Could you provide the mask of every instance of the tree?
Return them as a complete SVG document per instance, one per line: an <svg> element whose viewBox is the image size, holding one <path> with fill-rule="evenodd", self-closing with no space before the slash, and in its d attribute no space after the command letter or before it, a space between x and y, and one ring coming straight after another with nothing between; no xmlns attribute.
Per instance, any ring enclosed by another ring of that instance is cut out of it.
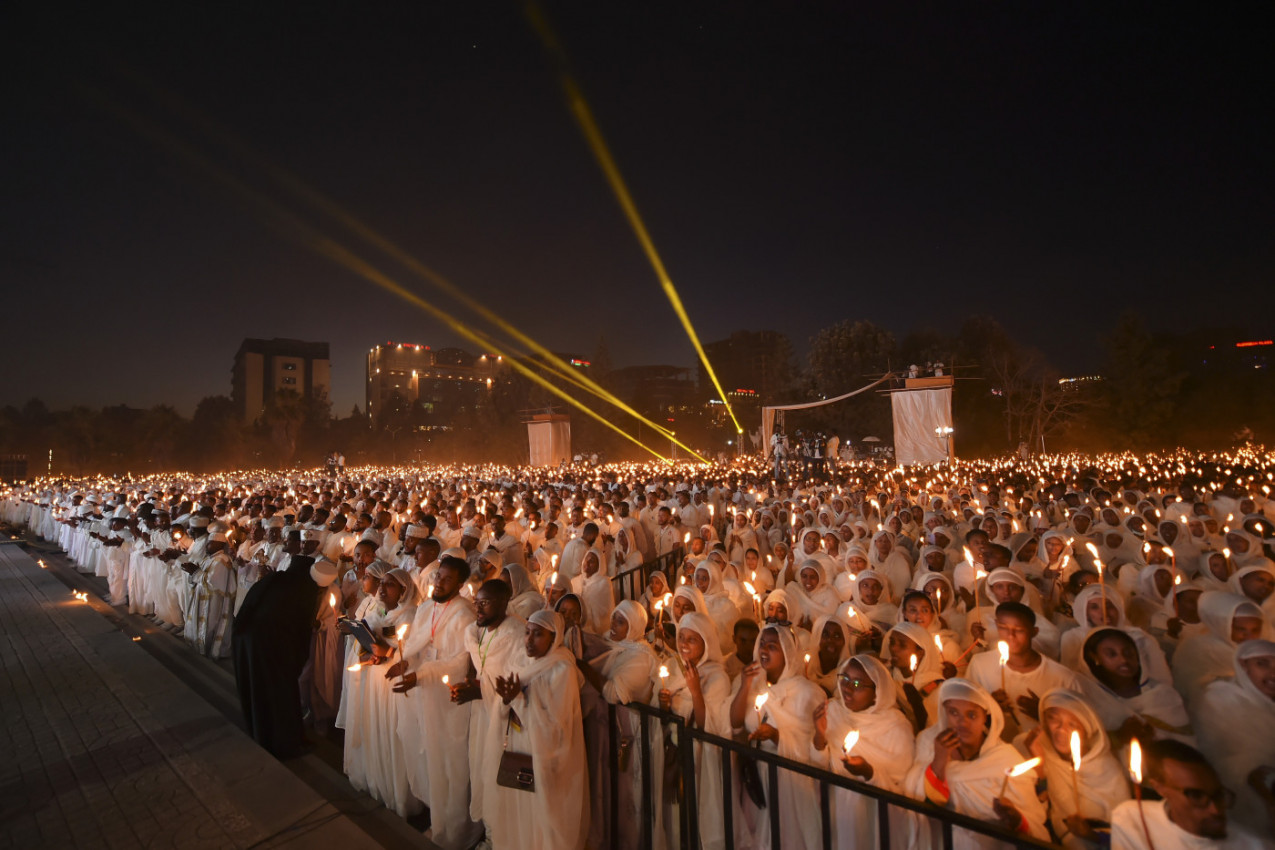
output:
<svg viewBox="0 0 1275 850"><path fill-rule="evenodd" d="M1129 311L1123 315L1105 342L1103 398L1108 420L1133 448L1145 448L1164 444L1169 426L1174 417L1177 397L1184 375L1172 369L1168 348L1157 344L1141 319Z"/></svg>
<svg viewBox="0 0 1275 850"><path fill-rule="evenodd" d="M844 321L822 330L812 339L808 362L808 397L814 400L842 395L873 380L890 367L897 355L896 340L890 332L869 321ZM788 429L809 427L834 431L857 442L866 436L892 433L890 405L887 398L875 393L866 393L849 402L787 416Z"/></svg>

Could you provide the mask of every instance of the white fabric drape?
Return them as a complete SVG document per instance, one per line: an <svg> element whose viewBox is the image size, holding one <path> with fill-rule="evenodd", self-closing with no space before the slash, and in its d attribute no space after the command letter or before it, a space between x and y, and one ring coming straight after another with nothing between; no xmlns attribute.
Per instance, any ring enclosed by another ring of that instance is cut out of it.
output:
<svg viewBox="0 0 1275 850"><path fill-rule="evenodd" d="M948 438L944 434L936 433L936 429L950 427L952 422L951 409L952 388L899 391L891 394L892 411L894 427L895 459L901 465L938 463L948 459Z"/></svg>

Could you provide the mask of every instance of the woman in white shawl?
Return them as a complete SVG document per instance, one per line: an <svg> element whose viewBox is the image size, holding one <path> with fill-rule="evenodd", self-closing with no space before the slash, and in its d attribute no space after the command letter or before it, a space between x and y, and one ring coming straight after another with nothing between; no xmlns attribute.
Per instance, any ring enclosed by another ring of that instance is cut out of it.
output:
<svg viewBox="0 0 1275 850"><path fill-rule="evenodd" d="M921 626L906 621L896 624L884 637L881 659L890 669L901 698L900 706L918 732L935 722L938 710L936 691L944 679L942 658L929 633Z"/></svg>
<svg viewBox="0 0 1275 850"><path fill-rule="evenodd" d="M1139 572L1135 594L1131 598L1126 612L1130 623L1149 632L1164 632L1166 627L1165 602L1174 585L1176 574L1171 566L1162 563L1148 565Z"/></svg>
<svg viewBox="0 0 1275 850"><path fill-rule="evenodd" d="M715 625L709 616L699 613L686 613L678 625L677 652L681 663L664 666L669 675L661 678L661 688L656 695L660 707L681 716L690 726L721 737L730 737L729 713L731 681L724 667ZM701 847L705 850L721 850L725 847L722 833L721 752L717 747L695 742L695 782ZM653 770L656 801L663 801L663 747L657 747L652 750L657 768ZM671 829L676 829L676 821L663 805L656 805L658 818ZM664 836L671 847L677 842L670 836ZM655 834L662 835L658 826Z"/></svg>
<svg viewBox="0 0 1275 850"><path fill-rule="evenodd" d="M361 656L359 670L348 670L344 683L348 688L354 679L361 678L346 704L345 725L345 762L347 776L354 787L369 794L403 817L409 817L420 811L424 805L411 794L409 779L409 761L418 755L404 751L397 730L409 705L401 696L393 692L394 680L388 679L374 666L384 660L381 655ZM412 623L416 610L416 585L404 570L395 569L387 572L380 582L376 597L377 603L368 610L364 619L372 633L386 641L394 654L399 651L398 629Z"/></svg>
<svg viewBox="0 0 1275 850"><path fill-rule="evenodd" d="M1131 738L1137 738L1144 743L1159 737L1173 737L1188 743L1195 743L1182 697L1169 680L1158 680L1146 674L1139 646L1125 630L1102 627L1091 630L1083 644L1083 666L1080 670L1081 688L1117 749L1123 749Z"/></svg>
<svg viewBox="0 0 1275 850"><path fill-rule="evenodd" d="M1025 744L1031 755L1042 758L1041 770L1047 782L1049 798L1049 817L1054 833L1069 850L1093 850L1101 845L1098 828L1110 825L1113 807L1130 797L1130 789L1120 762L1112 752L1103 726L1093 709L1081 695L1066 689L1055 689L1042 694L1040 702L1041 723L1028 734ZM1081 758L1078 770L1073 765L1071 743L1073 733L1077 736Z"/></svg>
<svg viewBox="0 0 1275 850"><path fill-rule="evenodd" d="M853 598L850 603L843 604L842 609L852 606L862 620L857 620L843 610L839 610L838 614L848 619L854 628L863 631L867 628L861 623L865 622L882 632L886 631L898 621L898 608L891 600L892 592L887 578L872 570L865 570L855 577Z"/></svg>
<svg viewBox="0 0 1275 850"><path fill-rule="evenodd" d="M802 675L802 659L791 630L783 626L767 625L759 634L754 652L755 661L742 671L739 688L730 706L730 720L733 732L747 731L749 740L758 742L762 749L790 759L811 764L825 764L825 756L813 749L815 711L825 704L826 698L822 690ZM753 847L770 848L769 818L779 809L782 847L811 850L822 846L817 786L811 778L782 772L778 787L766 786L766 809L748 812L755 826ZM764 694L766 698L759 711L756 700Z"/></svg>
<svg viewBox="0 0 1275 850"><path fill-rule="evenodd" d="M712 559L707 559L695 567L694 578L695 587L702 593L707 607L706 613L712 618L716 626L721 644L721 652L726 653L734 650L732 637L734 624L741 616L740 610L725 588L719 567Z"/></svg>
<svg viewBox="0 0 1275 850"><path fill-rule="evenodd" d="M633 544L629 530L622 526L616 531L614 545L611 550L608 571L609 576L614 576L641 565L643 561L641 554Z"/></svg>
<svg viewBox="0 0 1275 850"><path fill-rule="evenodd" d="M643 608L632 600L622 600L610 616L610 630L607 650L587 664L578 665L581 672L605 702L622 707L617 711L618 734L621 742L627 739L631 745L639 730L638 716L622 706L631 702L650 702L655 669L655 654L645 640L647 617ZM637 822L640 805L641 774L639 758L627 758L616 781L619 795L620 819L618 824L607 824L611 777L606 758L610 751L608 713L600 704L594 712L585 712L585 734L590 757L591 791L593 809L590 827L591 846L636 847L638 833L622 826Z"/></svg>
<svg viewBox="0 0 1275 850"><path fill-rule="evenodd" d="M1035 792L1035 775L1030 772L1008 779L1004 794L999 793L1009 771L1024 759L1017 750L1000 738L1005 724L1000 707L985 690L969 680L958 678L945 681L938 689L938 722L918 735L914 764L905 778L903 792L919 800L928 800L938 806L993 823L1047 842L1046 813ZM921 815L912 815L910 821L909 849L920 850L941 846L938 824ZM995 839L955 829L953 846L958 850L1005 847Z"/></svg>
<svg viewBox="0 0 1275 850"><path fill-rule="evenodd" d="M841 601L833 587L829 584L822 563L816 559L810 558L802 563L798 572L798 583L804 595L805 617L812 621L817 618L834 614Z"/></svg>
<svg viewBox="0 0 1275 850"><path fill-rule="evenodd" d="M1095 628L1110 627L1125 631L1134 640L1142 659L1144 675L1161 682L1172 682L1172 674L1162 649L1156 640L1141 629L1129 624L1125 615L1124 605L1119 595L1108 587L1105 593L1100 585L1090 585L1077 594L1073 608L1080 627L1064 632L1062 637L1060 663L1080 673L1084 668L1082 656L1084 642ZM1106 610L1104 615L1103 604L1104 597L1106 602Z"/></svg>
<svg viewBox="0 0 1275 850"><path fill-rule="evenodd" d="M851 657L841 667L837 677L837 688L822 715L816 714L815 749L827 752L827 768L840 775L848 775L859 781L887 791L899 793L904 779L913 762L915 736L911 724L897 706L895 683L884 665L874 656L863 654ZM833 792L833 847L874 848L879 844L876 800L846 789L836 788ZM898 810L891 810L892 835L903 835L903 814ZM857 732L857 740L848 753L843 746L850 731Z"/></svg>
<svg viewBox="0 0 1275 850"><path fill-rule="evenodd" d="M828 614L819 617L814 623L811 633L811 652L805 653L805 676L819 686L830 696L834 693L836 676L841 666L851 653L852 645L850 633L844 621L833 614Z"/></svg>
<svg viewBox="0 0 1275 850"><path fill-rule="evenodd" d="M510 585L512 595L507 610L525 620L532 613L545 607L545 599L536 589L525 568L519 564L511 563L503 566L502 571L504 580Z"/></svg>
<svg viewBox="0 0 1275 850"><path fill-rule="evenodd" d="M581 677L572 654L561 645L565 622L559 614L544 609L530 615L523 649L514 653L509 674L496 680L496 689L503 702L492 715L489 734L507 740L506 752L531 754L535 791L508 788L498 784L496 775L481 778L486 784L484 811L494 847L531 850L578 850L586 844L589 806L586 765L579 696Z"/></svg>
<svg viewBox="0 0 1275 850"><path fill-rule="evenodd" d="M910 589L925 592L934 601L934 610L938 613L941 624L940 629L950 631L959 636L966 634L967 615L963 608L964 603L955 591L953 583L948 576L935 573L918 572L914 578Z"/></svg>
<svg viewBox="0 0 1275 850"><path fill-rule="evenodd" d="M1247 597L1259 606L1267 623L1267 633L1275 616L1275 569L1267 564L1255 564L1241 567L1229 578L1230 592Z"/></svg>
<svg viewBox="0 0 1275 850"><path fill-rule="evenodd" d="M731 527L728 531L724 542L730 562L738 567L743 565L745 552L750 548L758 548L758 542L756 532L749 523L745 512L741 511L735 513Z"/></svg>
<svg viewBox="0 0 1275 850"><path fill-rule="evenodd" d="M1251 777L1261 768L1275 767L1275 644L1267 640L1251 640L1240 644L1235 653L1233 679L1214 681L1205 688L1194 711L1201 749L1208 757L1224 784L1239 795L1233 817L1255 834L1270 834L1265 804L1251 785Z"/></svg>
<svg viewBox="0 0 1275 850"><path fill-rule="evenodd" d="M1239 595L1209 591L1201 595L1199 605L1200 616L1209 633L1184 640L1174 654L1173 679L1175 685L1190 707L1212 680L1232 677L1234 650L1242 641L1261 638L1264 624L1260 608L1251 600Z"/></svg>
<svg viewBox="0 0 1275 850"><path fill-rule="evenodd" d="M605 553L600 549L594 548L587 551L583 557L580 573L571 579L572 592L582 600L586 614L582 619L581 625L584 630L595 635L605 635L610 629L610 617L615 603L611 580L602 569L605 562Z"/></svg>
<svg viewBox="0 0 1275 850"><path fill-rule="evenodd" d="M893 533L883 529L874 535L868 560L871 569L884 576L889 580L887 601L897 602L897 595L910 584L912 577L911 562L905 554L895 546L895 538Z"/></svg>
<svg viewBox="0 0 1275 850"><path fill-rule="evenodd" d="M930 637L930 642L938 651L938 660L943 667L944 678L951 678L961 674L968 665L969 654L963 651L961 640L957 633L944 627L941 618L936 615L933 598L922 590L909 590L904 596L899 615L899 622L908 622L921 627Z"/></svg>
<svg viewBox="0 0 1275 850"><path fill-rule="evenodd" d="M1233 572L1232 564L1228 554L1229 550L1223 551L1207 551L1202 553L1199 560L1199 571L1194 581L1205 591L1210 591L1230 592L1229 580Z"/></svg>

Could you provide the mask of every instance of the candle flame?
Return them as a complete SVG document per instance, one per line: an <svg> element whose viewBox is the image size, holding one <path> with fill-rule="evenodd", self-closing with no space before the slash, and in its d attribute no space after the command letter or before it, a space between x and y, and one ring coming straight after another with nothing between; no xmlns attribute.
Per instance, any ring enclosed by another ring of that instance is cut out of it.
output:
<svg viewBox="0 0 1275 850"><path fill-rule="evenodd" d="M763 692L756 697L754 701L754 705L757 712L760 713L768 700L769 696L768 692Z"/></svg>
<svg viewBox="0 0 1275 850"><path fill-rule="evenodd" d="M1130 741L1130 771L1137 785L1142 785L1142 762L1141 747L1138 740L1135 738Z"/></svg>
<svg viewBox="0 0 1275 850"><path fill-rule="evenodd" d="M918 659L916 654L912 654L910 657L910 669L913 674L915 673L918 665Z"/></svg>
<svg viewBox="0 0 1275 850"><path fill-rule="evenodd" d="M441 680L443 685L449 685L449 675L444 673Z"/></svg>
<svg viewBox="0 0 1275 850"><path fill-rule="evenodd" d="M1000 658L999 662L1001 666L1006 665L1009 659L1009 650L1008 643L1002 640L997 642L997 647Z"/></svg>
<svg viewBox="0 0 1275 850"><path fill-rule="evenodd" d="M1006 772L1009 777L1013 778L1024 774L1033 769L1041 763L1042 759L1038 756L1027 761L1020 763Z"/></svg>
<svg viewBox="0 0 1275 850"><path fill-rule="evenodd" d="M665 665L661 665L659 668L659 676L661 680L667 679L670 675L668 667Z"/></svg>
<svg viewBox="0 0 1275 850"><path fill-rule="evenodd" d="M1070 748L1073 767L1073 770L1078 772L1081 766L1082 756L1081 739L1078 731L1073 730L1070 739Z"/></svg>
<svg viewBox="0 0 1275 850"><path fill-rule="evenodd" d="M843 750L846 755L849 755L850 751L858 742L860 734L858 730L849 730L846 735L843 742Z"/></svg>
<svg viewBox="0 0 1275 850"><path fill-rule="evenodd" d="M337 603L337 599L335 593L329 593L329 604L332 609L335 609Z"/></svg>
<svg viewBox="0 0 1275 850"><path fill-rule="evenodd" d="M403 623L397 628L396 633L397 639L401 642L404 638L409 628L409 624Z"/></svg>
<svg viewBox="0 0 1275 850"><path fill-rule="evenodd" d="M943 651L943 646L942 641L940 636L936 634L934 637L934 642L936 647L940 653Z"/></svg>
<svg viewBox="0 0 1275 850"><path fill-rule="evenodd" d="M357 663L348 667L347 666L347 671L352 672L356 672L360 670L362 665Z"/></svg>
<svg viewBox="0 0 1275 850"><path fill-rule="evenodd" d="M745 591L751 596L757 596L756 590L754 586L751 582L745 581L743 584Z"/></svg>

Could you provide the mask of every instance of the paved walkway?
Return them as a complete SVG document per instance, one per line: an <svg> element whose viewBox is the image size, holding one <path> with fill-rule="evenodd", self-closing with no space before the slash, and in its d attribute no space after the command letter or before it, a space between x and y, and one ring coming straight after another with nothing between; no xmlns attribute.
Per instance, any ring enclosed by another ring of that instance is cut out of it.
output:
<svg viewBox="0 0 1275 850"><path fill-rule="evenodd" d="M15 545L0 546L0 847L207 848L377 846L365 832L214 710L159 663Z"/></svg>

